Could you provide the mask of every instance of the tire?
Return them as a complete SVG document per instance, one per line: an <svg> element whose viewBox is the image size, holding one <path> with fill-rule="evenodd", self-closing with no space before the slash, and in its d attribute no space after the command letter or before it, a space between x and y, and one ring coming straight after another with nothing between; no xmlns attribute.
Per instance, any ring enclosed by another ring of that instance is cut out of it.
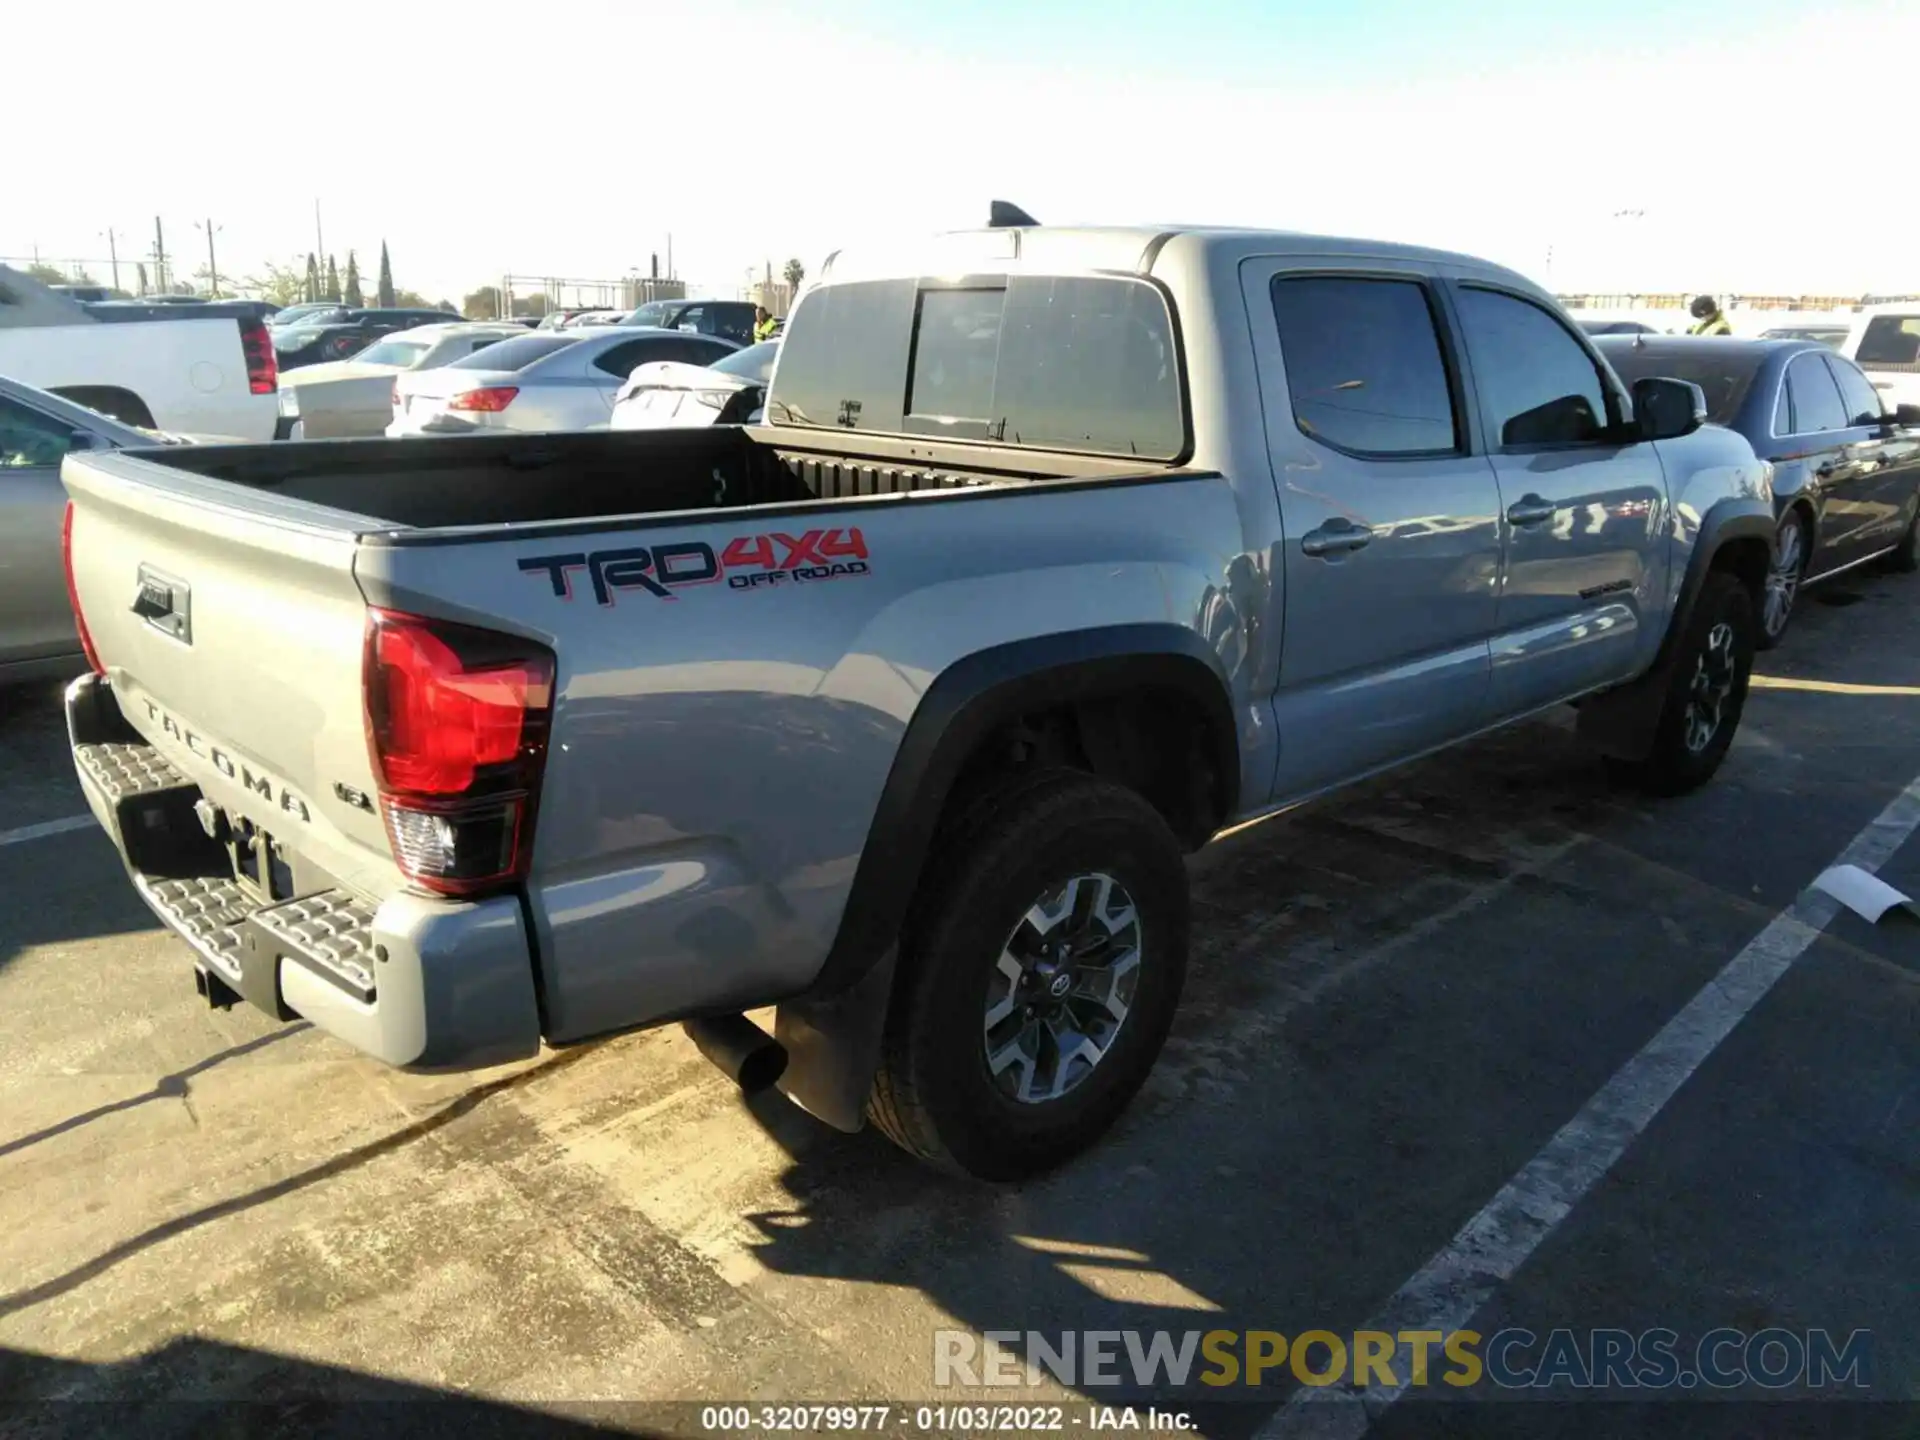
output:
<svg viewBox="0 0 1920 1440"><path fill-rule="evenodd" d="M1671 678L1650 752L1640 760L1614 765L1623 778L1653 795L1671 796L1686 793L1704 784L1720 767L1735 734L1748 692L1757 628L1751 596L1734 575L1717 571L1708 573L1673 653ZM1715 674L1724 667L1724 689L1714 707L1711 729L1701 740L1706 717L1695 712L1696 682L1713 685Z"/></svg>
<svg viewBox="0 0 1920 1440"><path fill-rule="evenodd" d="M1882 558L1881 564L1885 570L1896 573L1913 573L1920 570L1920 508L1916 508L1915 518L1910 521L1899 543Z"/></svg>
<svg viewBox="0 0 1920 1440"><path fill-rule="evenodd" d="M1779 523L1755 632L1755 649L1770 650L1780 643L1791 621L1796 600L1807 569L1812 543L1809 525L1801 512L1796 508L1788 510Z"/></svg>
<svg viewBox="0 0 1920 1440"><path fill-rule="evenodd" d="M1183 985L1188 943L1188 893L1181 848L1163 818L1133 791L1078 772L1054 769L1002 786L969 809L932 853L902 938L900 961L868 1113L878 1128L906 1151L937 1167L981 1180L1013 1180L1052 1168L1085 1149L1111 1126L1143 1084L1164 1043ZM1076 918L1085 921L1085 963L1064 964L1045 947L1070 938ZM1091 1061L1084 1046L1066 1061L1050 1038L1063 1029L1102 1050ZM1115 1022L1101 986L1125 988L1129 974L1132 987ZM1032 919L1050 899L1065 920L1045 933ZM1032 1053L990 1069L989 1051L1004 1056L1030 1042ZM1077 877L1081 909L1067 907L1063 886ZM1117 929L1096 918L1103 899ZM1134 924L1125 924L1125 901L1131 901Z"/></svg>

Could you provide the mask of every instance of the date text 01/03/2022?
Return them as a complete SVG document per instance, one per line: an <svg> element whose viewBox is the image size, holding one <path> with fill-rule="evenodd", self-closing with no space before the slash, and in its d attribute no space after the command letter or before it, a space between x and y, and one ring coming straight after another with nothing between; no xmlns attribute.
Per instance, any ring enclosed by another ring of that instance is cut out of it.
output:
<svg viewBox="0 0 1920 1440"><path fill-rule="evenodd" d="M962 1403L929 1405L843 1404L720 1405L701 1408L701 1429L711 1433L939 1433L1004 1433L1136 1431L1187 1432L1197 1428L1187 1412L1117 1405L1064 1406L1059 1404L1003 1405Z"/></svg>
<svg viewBox="0 0 1920 1440"><path fill-rule="evenodd" d="M706 542L692 541L528 557L517 561L522 573L545 575L556 599L573 600L573 573L584 570L598 605L613 606L619 590L638 589L661 599L675 599L674 589L724 581L732 589L753 589L793 582L806 583L869 574L868 549L859 527L814 529L795 536L778 532L732 537L718 553Z"/></svg>

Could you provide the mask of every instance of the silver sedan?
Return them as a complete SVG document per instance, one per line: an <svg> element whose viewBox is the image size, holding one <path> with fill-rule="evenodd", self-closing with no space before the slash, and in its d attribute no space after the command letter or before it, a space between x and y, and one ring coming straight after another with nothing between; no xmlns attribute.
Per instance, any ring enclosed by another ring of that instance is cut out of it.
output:
<svg viewBox="0 0 1920 1440"><path fill-rule="evenodd" d="M68 598L63 563L63 526L67 497L60 479L60 463L69 452L188 442L186 438L130 426L45 391L0 376L0 684L82 673L86 667Z"/></svg>
<svg viewBox="0 0 1920 1440"><path fill-rule="evenodd" d="M530 333L501 342L467 358L434 370L404 372L397 377L393 393L394 416L385 433L393 437L456 434L487 430L572 431L607 428L615 395L636 367L652 362L673 361L706 366L739 348L730 341L698 334L628 327L592 327Z"/></svg>

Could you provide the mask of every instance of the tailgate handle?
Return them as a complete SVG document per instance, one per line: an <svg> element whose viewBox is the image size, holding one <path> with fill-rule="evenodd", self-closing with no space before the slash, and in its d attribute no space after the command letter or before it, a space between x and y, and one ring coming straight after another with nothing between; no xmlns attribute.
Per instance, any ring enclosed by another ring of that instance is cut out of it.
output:
<svg viewBox="0 0 1920 1440"><path fill-rule="evenodd" d="M173 609L173 600L171 588L150 581L143 581L133 607L133 613L150 620L170 615Z"/></svg>
<svg viewBox="0 0 1920 1440"><path fill-rule="evenodd" d="M130 609L149 626L184 644L191 645L190 588L185 582L144 563L138 567L136 595Z"/></svg>

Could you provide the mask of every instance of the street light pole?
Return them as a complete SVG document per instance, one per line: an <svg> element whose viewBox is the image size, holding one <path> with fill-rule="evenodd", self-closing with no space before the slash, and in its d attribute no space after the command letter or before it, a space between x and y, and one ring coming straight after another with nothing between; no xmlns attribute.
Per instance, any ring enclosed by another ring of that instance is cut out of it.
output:
<svg viewBox="0 0 1920 1440"><path fill-rule="evenodd" d="M120 282L117 258L116 231L110 226L104 235L108 243L113 287L116 292L120 289Z"/></svg>
<svg viewBox="0 0 1920 1440"><path fill-rule="evenodd" d="M214 236L222 227L217 227L209 216L204 224L195 221L195 228L203 229L207 238L208 252L209 298L219 299L219 280L215 256Z"/></svg>

